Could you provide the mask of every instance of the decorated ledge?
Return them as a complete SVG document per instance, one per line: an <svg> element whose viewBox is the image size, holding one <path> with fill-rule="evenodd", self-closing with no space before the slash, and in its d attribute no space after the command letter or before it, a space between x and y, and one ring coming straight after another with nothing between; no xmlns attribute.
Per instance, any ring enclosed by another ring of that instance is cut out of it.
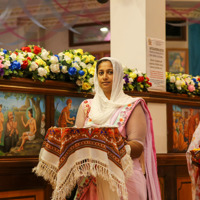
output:
<svg viewBox="0 0 200 200"><path fill-rule="evenodd" d="M58 81L63 83L59 83L59 86L68 90L75 90L78 92L89 93L93 92L94 85L93 81L96 63L97 61L95 57L89 53L85 52L81 49L77 49L65 50L55 55L51 52L45 49L35 45L28 45L12 52L4 49L0 49L0 75L1 79L8 83L8 81L17 82L23 86L29 84L33 87L40 85L40 87L50 87L59 90L57 86ZM189 96L200 96L200 77L198 76L194 77L187 74L174 74L166 72L166 87L168 92L179 94L186 94ZM124 67L124 91L131 91L146 92L152 85L146 74L141 72L136 69L131 69L127 67ZM27 80L23 83L16 78L26 78L31 81ZM38 82L45 82L45 84L41 84Z"/></svg>

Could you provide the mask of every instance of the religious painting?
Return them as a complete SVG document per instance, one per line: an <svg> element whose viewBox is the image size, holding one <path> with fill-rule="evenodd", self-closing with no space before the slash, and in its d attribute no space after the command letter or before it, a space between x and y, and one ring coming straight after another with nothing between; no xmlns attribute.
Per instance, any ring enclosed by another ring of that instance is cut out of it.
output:
<svg viewBox="0 0 200 200"><path fill-rule="evenodd" d="M85 100L85 98L75 97L63 97L59 96L61 97L54 97L54 111L55 109L54 116L54 125L58 127L73 127L75 124L76 116L78 111L79 105L80 107L81 102Z"/></svg>
<svg viewBox="0 0 200 200"><path fill-rule="evenodd" d="M166 62L167 60L166 67L167 67L166 71L177 74L178 73L182 73L182 74L186 73L187 74L189 72L188 67L188 50L186 49L167 49L166 54Z"/></svg>
<svg viewBox="0 0 200 200"><path fill-rule="evenodd" d="M4 92L0 92L0 156L38 156L45 136L45 100L43 95L26 94L22 93Z"/></svg>
<svg viewBox="0 0 200 200"><path fill-rule="evenodd" d="M173 115L171 123L172 123L172 130L170 131L171 133L172 139L170 143L172 152L186 152L192 139L193 134L195 131L199 123L200 119L200 109L199 107L183 105L172 105L172 115Z"/></svg>

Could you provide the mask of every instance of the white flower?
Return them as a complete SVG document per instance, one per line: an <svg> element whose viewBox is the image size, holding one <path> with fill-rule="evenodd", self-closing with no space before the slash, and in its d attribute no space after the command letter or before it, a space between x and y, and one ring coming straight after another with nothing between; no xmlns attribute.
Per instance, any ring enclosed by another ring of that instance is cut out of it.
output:
<svg viewBox="0 0 200 200"><path fill-rule="evenodd" d="M80 62L80 65L82 68L86 68L86 64L84 62Z"/></svg>
<svg viewBox="0 0 200 200"><path fill-rule="evenodd" d="M48 58L49 52L47 50L43 49L41 53L41 55L42 59L47 60L48 60Z"/></svg>
<svg viewBox="0 0 200 200"><path fill-rule="evenodd" d="M64 74L68 72L67 67L68 66L62 66L62 70L61 70L63 74L64 72Z"/></svg>
<svg viewBox="0 0 200 200"><path fill-rule="evenodd" d="M80 67L77 62L73 62L72 65L72 67L74 67L78 70L80 70Z"/></svg>
<svg viewBox="0 0 200 200"><path fill-rule="evenodd" d="M17 57L18 61L21 60L23 60L24 59L24 55L21 53L19 53Z"/></svg>
<svg viewBox="0 0 200 200"><path fill-rule="evenodd" d="M81 61L80 57L76 56L74 59L75 61L80 62L81 62Z"/></svg>
<svg viewBox="0 0 200 200"><path fill-rule="evenodd" d="M53 65L54 64L58 63L58 58L56 56L52 56L50 57L50 61Z"/></svg>
<svg viewBox="0 0 200 200"><path fill-rule="evenodd" d="M182 81L181 80L177 80L176 83L175 83L178 90L181 90Z"/></svg>
<svg viewBox="0 0 200 200"><path fill-rule="evenodd" d="M23 64L23 60L22 59L18 59L18 62L22 65Z"/></svg>
<svg viewBox="0 0 200 200"><path fill-rule="evenodd" d="M7 70L11 64L10 61L6 60L3 65L4 65L4 66Z"/></svg>
<svg viewBox="0 0 200 200"><path fill-rule="evenodd" d="M35 55L31 52L26 53L28 54L28 58L29 57L32 59L34 56Z"/></svg>
<svg viewBox="0 0 200 200"><path fill-rule="evenodd" d="M133 79L131 78L129 78L129 82L132 83L133 81Z"/></svg>
<svg viewBox="0 0 200 200"><path fill-rule="evenodd" d="M83 81L82 83L82 81L78 79L76 82L76 83L78 86L82 86Z"/></svg>
<svg viewBox="0 0 200 200"><path fill-rule="evenodd" d="M30 66L31 71L35 71L38 67L39 66L35 63L37 62L32 62Z"/></svg>
<svg viewBox="0 0 200 200"><path fill-rule="evenodd" d="M3 56L4 54L4 52L0 52L0 56Z"/></svg>
<svg viewBox="0 0 200 200"><path fill-rule="evenodd" d="M91 85L95 84L94 83L94 78L93 77L89 79L90 86Z"/></svg>
<svg viewBox="0 0 200 200"><path fill-rule="evenodd" d="M195 85L194 81L192 79L190 83L191 85Z"/></svg>
<svg viewBox="0 0 200 200"><path fill-rule="evenodd" d="M9 56L13 59L11 60L16 60L16 56L17 57L15 53L13 53Z"/></svg>
<svg viewBox="0 0 200 200"><path fill-rule="evenodd" d="M175 76L170 76L170 81L171 83L175 83L175 79L176 80Z"/></svg>
<svg viewBox="0 0 200 200"><path fill-rule="evenodd" d="M63 54L65 53L61 52L58 54L59 58L61 58L65 55Z"/></svg>
<svg viewBox="0 0 200 200"><path fill-rule="evenodd" d="M92 67L92 64L90 63L86 65L86 68L89 69Z"/></svg>
<svg viewBox="0 0 200 200"><path fill-rule="evenodd" d="M59 73L60 71L60 69L59 64L52 64L51 63L50 68L53 73Z"/></svg>
<svg viewBox="0 0 200 200"><path fill-rule="evenodd" d="M64 56L64 60L68 63L72 62L71 61L71 58L69 56L65 55Z"/></svg>
<svg viewBox="0 0 200 200"><path fill-rule="evenodd" d="M41 77L46 76L47 72L44 68L40 67L38 69L38 75L41 76Z"/></svg>

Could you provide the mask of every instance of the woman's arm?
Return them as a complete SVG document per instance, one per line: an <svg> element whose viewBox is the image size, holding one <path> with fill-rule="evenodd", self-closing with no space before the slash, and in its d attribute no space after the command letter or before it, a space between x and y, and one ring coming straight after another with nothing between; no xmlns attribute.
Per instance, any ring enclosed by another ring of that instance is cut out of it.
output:
<svg viewBox="0 0 200 200"><path fill-rule="evenodd" d="M75 126L78 128L83 128L85 123L86 118L85 115L82 104L79 106L78 112L76 117Z"/></svg>
<svg viewBox="0 0 200 200"><path fill-rule="evenodd" d="M139 158L142 153L144 149L143 144L144 144L147 130L147 126L145 114L141 104L138 104L133 111L128 121L126 126L127 138L128 141L127 142L131 147L131 157L134 158Z"/></svg>

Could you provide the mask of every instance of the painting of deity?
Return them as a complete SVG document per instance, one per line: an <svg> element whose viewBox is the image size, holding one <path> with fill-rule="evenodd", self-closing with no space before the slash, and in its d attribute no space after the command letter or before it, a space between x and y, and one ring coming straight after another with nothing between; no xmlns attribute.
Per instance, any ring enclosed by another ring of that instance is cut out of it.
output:
<svg viewBox="0 0 200 200"><path fill-rule="evenodd" d="M188 50L186 49L167 49L166 52L166 58L167 64L166 62L167 71L173 73L177 74L178 73L188 73Z"/></svg>
<svg viewBox="0 0 200 200"><path fill-rule="evenodd" d="M25 94L23 93L0 92L0 156L38 156L45 134L45 103L44 96L42 95Z"/></svg>
<svg viewBox="0 0 200 200"><path fill-rule="evenodd" d="M54 125L58 127L73 127L75 124L76 117L78 110L79 107L82 101L86 99L85 98L75 97L54 97L54 107L55 111L54 118Z"/></svg>
<svg viewBox="0 0 200 200"><path fill-rule="evenodd" d="M195 107L179 105L174 105L172 106L173 118L173 152L186 152L192 139L193 134L195 131L199 123L200 119L200 109L199 107Z"/></svg>

